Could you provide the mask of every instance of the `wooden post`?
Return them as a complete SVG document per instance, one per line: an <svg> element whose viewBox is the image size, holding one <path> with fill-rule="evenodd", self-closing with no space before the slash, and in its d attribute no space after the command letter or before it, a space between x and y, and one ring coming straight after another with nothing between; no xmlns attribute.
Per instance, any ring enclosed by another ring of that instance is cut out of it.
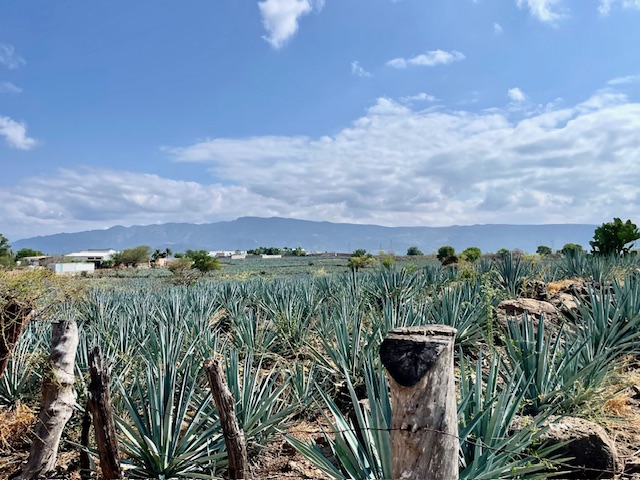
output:
<svg viewBox="0 0 640 480"><path fill-rule="evenodd" d="M90 379L88 409L92 415L97 446L100 456L100 463L103 479L108 480L115 480L122 478L122 473L118 451L118 446L109 390L109 373L107 368L104 364L100 349L97 345L89 354Z"/></svg>
<svg viewBox="0 0 640 480"><path fill-rule="evenodd" d="M51 351L48 369L43 378L41 406L35 428L35 434L27 464L18 479L36 479L53 470L56 464L58 447L64 427L72 415L75 402L73 387L75 358L78 342L78 330L75 321L70 320L52 323L52 330Z"/></svg>
<svg viewBox="0 0 640 480"><path fill-rule="evenodd" d="M250 480L251 476L248 467L246 444L245 440L244 433L240 428L235 413L235 401L228 387L225 373L220 363L213 359L204 362L204 368L211 388L214 401L218 410L228 455L228 464L229 478L233 480Z"/></svg>
<svg viewBox="0 0 640 480"><path fill-rule="evenodd" d="M454 375L453 358L456 328L440 325L425 326L393 329L381 344L380 351L381 359L390 376L390 393L392 409L392 427L391 436L393 480L458 480L458 454L459 448L457 410Z"/></svg>

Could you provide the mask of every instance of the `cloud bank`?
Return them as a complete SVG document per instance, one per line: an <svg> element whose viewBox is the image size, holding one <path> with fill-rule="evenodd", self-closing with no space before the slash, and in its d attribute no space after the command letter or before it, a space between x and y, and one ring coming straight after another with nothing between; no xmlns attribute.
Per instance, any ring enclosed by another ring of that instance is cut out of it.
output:
<svg viewBox="0 0 640 480"><path fill-rule="evenodd" d="M218 138L165 150L173 161L199 164L211 174L210 182L185 182L148 174L103 170L63 170L23 180L20 184L0 190L0 218L15 229L11 238L36 234L110 227L115 224L147 224L173 221L206 222L232 219L244 215L293 217L302 219L390 225L432 225L499 223L601 223L616 216L640 220L640 105L612 90L602 90L574 106L538 106L533 113L516 118L508 105L478 113L461 110L415 109L389 98L379 98L362 116L332 136L258 136L243 138Z"/></svg>

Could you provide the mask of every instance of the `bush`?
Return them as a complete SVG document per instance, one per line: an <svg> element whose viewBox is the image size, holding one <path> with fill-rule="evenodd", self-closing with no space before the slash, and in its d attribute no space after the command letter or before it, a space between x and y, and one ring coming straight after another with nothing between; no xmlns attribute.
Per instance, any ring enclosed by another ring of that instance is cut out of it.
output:
<svg viewBox="0 0 640 480"><path fill-rule="evenodd" d="M187 250L186 253L187 258L193 262L193 268L194 268L202 272L208 272L221 269L222 267L218 258L212 257L210 256L208 251L204 250Z"/></svg>
<svg viewBox="0 0 640 480"><path fill-rule="evenodd" d="M478 260L481 256L481 250L477 247L469 247L462 252L461 256L463 260L467 261L472 263Z"/></svg>
<svg viewBox="0 0 640 480"><path fill-rule="evenodd" d="M454 247L450 246L443 246L438 249L437 255L437 259L443 262L449 258L455 256L455 251Z"/></svg>

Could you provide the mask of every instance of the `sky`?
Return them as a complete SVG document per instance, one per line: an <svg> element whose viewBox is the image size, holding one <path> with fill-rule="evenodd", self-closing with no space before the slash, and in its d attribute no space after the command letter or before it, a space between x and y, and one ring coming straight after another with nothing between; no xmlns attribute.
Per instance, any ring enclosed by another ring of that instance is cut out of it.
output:
<svg viewBox="0 0 640 480"><path fill-rule="evenodd" d="M484 224L604 223L618 217L640 223L640 0L188 0L114 0L107 2L22 0L0 3L0 232L12 240L55 233L172 222L208 223L250 216L401 226L438 226Z"/></svg>

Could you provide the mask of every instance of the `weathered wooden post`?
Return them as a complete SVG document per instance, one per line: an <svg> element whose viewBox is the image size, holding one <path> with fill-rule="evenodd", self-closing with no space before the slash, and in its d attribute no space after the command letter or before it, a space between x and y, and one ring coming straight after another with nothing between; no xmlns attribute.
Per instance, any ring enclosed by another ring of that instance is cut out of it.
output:
<svg viewBox="0 0 640 480"><path fill-rule="evenodd" d="M215 360L211 359L204 362L204 367L211 389L213 398L219 413L220 419L220 423L222 428L228 455L228 468L230 480L250 480L251 476L248 466L248 462L245 438L243 430L239 426L235 412L235 401L228 387L225 374L221 364Z"/></svg>
<svg viewBox="0 0 640 480"><path fill-rule="evenodd" d="M459 447L453 359L456 328L440 325L393 329L381 344L380 351L381 359L390 376L390 393L392 409L392 427L391 436L394 480L458 480L458 453Z"/></svg>
<svg viewBox="0 0 640 480"><path fill-rule="evenodd" d="M122 478L122 471L119 458L117 438L109 388L110 375L107 367L104 363L100 347L96 346L89 354L89 361L90 373L89 400L86 407L92 415L96 440L100 457L100 462L103 478L107 480L114 480Z"/></svg>
<svg viewBox="0 0 640 480"><path fill-rule="evenodd" d="M22 480L39 478L55 468L59 444L64 427L72 415L75 402L73 386L74 382L74 369L76 352L78 344L78 330L75 321L71 320L52 323L51 351L48 369L44 374L42 386L42 397L39 415L34 429L35 433L27 463L22 473L18 478Z"/></svg>

